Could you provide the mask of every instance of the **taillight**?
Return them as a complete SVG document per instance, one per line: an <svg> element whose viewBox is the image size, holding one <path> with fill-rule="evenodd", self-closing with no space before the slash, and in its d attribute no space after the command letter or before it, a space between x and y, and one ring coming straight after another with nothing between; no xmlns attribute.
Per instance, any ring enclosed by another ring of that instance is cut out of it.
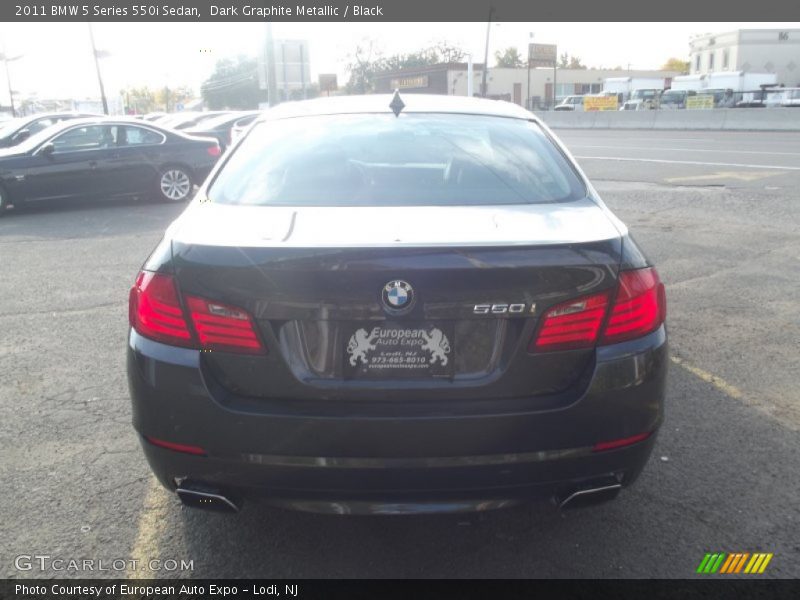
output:
<svg viewBox="0 0 800 600"><path fill-rule="evenodd" d="M191 348L250 354L266 354L266 349L258 337L253 319L249 314L241 309L214 301L192 296L185 297L190 319L188 320L179 300L178 292L174 279L171 275L146 271L141 271L129 294L129 320L132 327L143 336L167 344Z"/></svg>
<svg viewBox="0 0 800 600"><path fill-rule="evenodd" d="M644 336L654 331L666 320L666 299L664 286L654 268L645 268L620 272L617 290L605 327L601 330L609 305L609 293L603 293L576 299L554 306L544 313L538 333L529 345L529 352L540 352L589 348L597 344L604 345L616 343Z"/></svg>
<svg viewBox="0 0 800 600"><path fill-rule="evenodd" d="M256 333L253 321L249 314L240 309L213 301L187 295L186 300L192 321L199 338L201 349L253 354L262 354L266 352Z"/></svg>
<svg viewBox="0 0 800 600"><path fill-rule="evenodd" d="M215 157L219 157L221 154L221 148L218 144L216 145L207 147L207 152L210 156Z"/></svg>
<svg viewBox="0 0 800 600"><path fill-rule="evenodd" d="M666 299L664 286L654 268L645 268L631 271L622 271L619 275L618 292L600 343L605 344L616 343L644 336L658 328L666 319Z"/></svg>
<svg viewBox="0 0 800 600"><path fill-rule="evenodd" d="M534 352L578 349L591 347L596 343L601 324L605 316L608 302L608 293L601 293L563 303L549 309L542 317L542 323L538 335L529 346L529 351Z"/></svg>
<svg viewBox="0 0 800 600"><path fill-rule="evenodd" d="M129 320L132 327L139 333L146 337L169 344L187 347L195 347L193 336L189 328L182 310L173 278L169 275L145 271L141 271L129 295Z"/></svg>

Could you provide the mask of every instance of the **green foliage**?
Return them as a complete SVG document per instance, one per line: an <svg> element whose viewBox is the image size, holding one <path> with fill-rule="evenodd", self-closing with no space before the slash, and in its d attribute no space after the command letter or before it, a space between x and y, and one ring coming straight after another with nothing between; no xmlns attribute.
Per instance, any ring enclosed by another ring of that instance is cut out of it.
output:
<svg viewBox="0 0 800 600"><path fill-rule="evenodd" d="M220 60L216 63L214 71L201 87L201 94L208 108L212 110L229 109L257 109L259 102L266 101L266 93L259 88L258 73L258 61L254 58L240 55L236 59L226 58Z"/></svg>
<svg viewBox="0 0 800 600"><path fill-rule="evenodd" d="M673 58L669 58L661 68L661 70L668 71L677 71L681 73L689 73L690 69L690 62L681 60L682 59L671 57Z"/></svg>
<svg viewBox="0 0 800 600"><path fill-rule="evenodd" d="M154 98L158 109L167 112L175 112L177 104L189 102L194 99L194 92L189 88L185 86L180 86L176 88L165 87L155 91Z"/></svg>
<svg viewBox="0 0 800 600"><path fill-rule="evenodd" d="M509 47L502 51L495 52L496 67L501 68L520 68L525 66L525 62L520 54L518 49L514 47Z"/></svg>
<svg viewBox="0 0 800 600"><path fill-rule="evenodd" d="M374 80L376 75L408 68L419 68L447 62L459 62L464 60L465 54L463 50L446 42L440 42L418 51L405 54L397 54L386 57L381 52L376 41L371 39L366 39L358 43L353 51L348 57L348 62L346 69L349 75L348 81L345 85L346 92L350 94L365 94L374 92Z"/></svg>
<svg viewBox="0 0 800 600"><path fill-rule="evenodd" d="M558 67L564 69L587 69L586 65L583 65L580 58L575 56L571 56L566 52L560 55L558 63Z"/></svg>
<svg viewBox="0 0 800 600"><path fill-rule="evenodd" d="M155 111L157 107L156 102L156 94L146 86L132 87L121 91L127 109L135 114L144 114Z"/></svg>

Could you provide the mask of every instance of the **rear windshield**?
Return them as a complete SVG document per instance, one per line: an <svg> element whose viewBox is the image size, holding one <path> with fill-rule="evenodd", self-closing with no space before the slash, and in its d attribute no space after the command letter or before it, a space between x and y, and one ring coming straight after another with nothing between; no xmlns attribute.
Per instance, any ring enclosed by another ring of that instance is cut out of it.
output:
<svg viewBox="0 0 800 600"><path fill-rule="evenodd" d="M585 197L586 191L577 174L537 124L520 119L467 115L406 113L396 117L390 113L299 117L262 123L255 126L221 169L208 190L210 202L250 205L365 206L410 205L507 204L563 202Z"/></svg>

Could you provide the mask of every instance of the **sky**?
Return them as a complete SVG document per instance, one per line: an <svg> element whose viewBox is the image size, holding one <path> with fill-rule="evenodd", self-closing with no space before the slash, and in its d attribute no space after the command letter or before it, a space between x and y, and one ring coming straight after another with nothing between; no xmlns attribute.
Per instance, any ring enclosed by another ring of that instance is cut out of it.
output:
<svg viewBox="0 0 800 600"><path fill-rule="evenodd" d="M100 62L107 93L109 97L130 86L148 85L152 88L187 85L199 93L200 84L212 73L216 60L241 54L257 56L266 33L264 23L94 23L96 47L111 54ZM640 69L658 69L670 56L688 60L690 37L697 34L728 31L743 28L797 28L799 23L521 23L492 23L489 42L490 66L495 51L515 45L523 53L527 42L556 43L559 51L580 57L584 65ZM0 38L9 57L21 56L9 64L12 87L22 97L35 95L40 98L98 98L99 94L86 23L0 23ZM411 52L444 40L473 54L475 62L483 62L487 23L273 23L273 34L276 39L308 39L312 80L320 73L337 73L341 86L346 80L347 57L360 39L373 39L384 54ZM7 104L8 96L6 86L0 84L0 103Z"/></svg>

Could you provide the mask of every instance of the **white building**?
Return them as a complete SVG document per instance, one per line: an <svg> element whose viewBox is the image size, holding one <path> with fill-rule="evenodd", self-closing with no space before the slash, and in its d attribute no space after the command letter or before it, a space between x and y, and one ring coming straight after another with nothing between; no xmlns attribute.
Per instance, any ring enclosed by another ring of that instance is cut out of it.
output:
<svg viewBox="0 0 800 600"><path fill-rule="evenodd" d="M570 95L602 92L604 80L612 77L657 78L672 78L680 73L672 71L646 70L579 69L557 69L556 73L550 68L490 68L487 72L487 97L505 100L535 109L552 106L554 78L557 102ZM429 93L466 96L467 88L467 63L442 63L442 64L381 74L375 77L376 92L388 93L396 89L412 93ZM473 74L473 94L480 94L483 75L483 64L475 64Z"/></svg>
<svg viewBox="0 0 800 600"><path fill-rule="evenodd" d="M778 83L788 86L796 86L800 84L800 29L743 29L729 32L696 36L690 40L690 71L692 75L706 75L712 73L730 71L742 71L746 73L773 73L777 75Z"/></svg>

